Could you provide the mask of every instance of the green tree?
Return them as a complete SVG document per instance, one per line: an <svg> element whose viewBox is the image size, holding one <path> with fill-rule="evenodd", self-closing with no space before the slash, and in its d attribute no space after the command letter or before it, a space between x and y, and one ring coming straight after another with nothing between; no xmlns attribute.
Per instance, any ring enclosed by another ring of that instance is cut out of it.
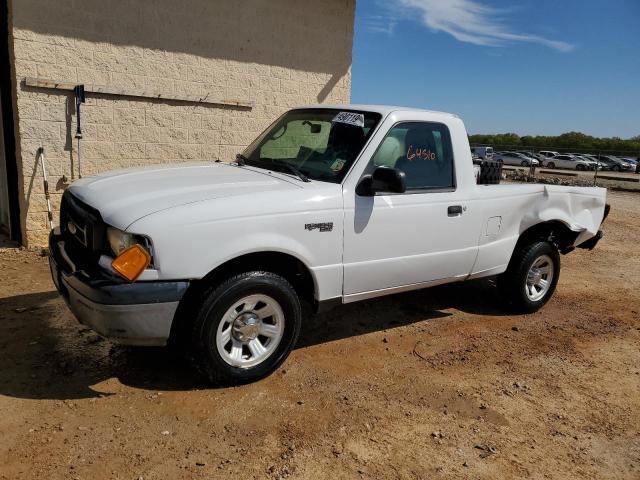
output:
<svg viewBox="0 0 640 480"><path fill-rule="evenodd" d="M572 131L556 136L520 136L514 133L493 134L489 135L482 134L470 135L469 140L472 145L488 145L500 148L516 148L540 150L544 149L568 152L599 153L607 153L631 156L640 156L640 135L627 139L622 139L618 137L602 138L595 137L579 132Z"/></svg>

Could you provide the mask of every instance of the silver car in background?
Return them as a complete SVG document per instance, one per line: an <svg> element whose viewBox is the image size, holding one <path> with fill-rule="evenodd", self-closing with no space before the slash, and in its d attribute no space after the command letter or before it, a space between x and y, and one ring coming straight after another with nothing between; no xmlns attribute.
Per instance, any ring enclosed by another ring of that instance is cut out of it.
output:
<svg viewBox="0 0 640 480"><path fill-rule="evenodd" d="M626 157L622 157L621 160L631 163L634 168L632 171L635 171L635 173L640 173L640 160Z"/></svg>
<svg viewBox="0 0 640 480"><path fill-rule="evenodd" d="M520 153L528 157L530 157L537 160L541 163L547 158L542 155L531 151L526 151L522 150L524 151L518 151L515 153Z"/></svg>
<svg viewBox="0 0 640 480"><path fill-rule="evenodd" d="M537 166L541 163L538 160L529 156L519 152L513 152L507 151L505 152L498 152L494 154L494 160L501 160L504 165L508 165L528 167L532 165Z"/></svg>
<svg viewBox="0 0 640 480"><path fill-rule="evenodd" d="M615 156L611 155L599 155L599 161L605 163L610 170L620 172L620 171L633 172L635 171L636 166Z"/></svg>

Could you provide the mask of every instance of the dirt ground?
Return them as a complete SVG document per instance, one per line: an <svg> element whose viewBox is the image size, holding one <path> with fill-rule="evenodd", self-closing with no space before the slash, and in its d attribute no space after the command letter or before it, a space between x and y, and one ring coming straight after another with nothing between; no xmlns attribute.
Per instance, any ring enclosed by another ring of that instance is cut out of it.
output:
<svg viewBox="0 0 640 480"><path fill-rule="evenodd" d="M179 360L163 349L134 349L115 345L77 324L53 288L46 261L35 252L4 248L0 253L0 479L83 479L358 478L392 479L399 478L543 478L640 479L640 194L611 193L612 212L605 225L606 236L594 252L579 251L564 257L559 288L550 303L537 314L518 316L505 314L489 281L483 281L418 291L346 306L308 320L297 348L277 373L258 383L232 388L210 389Z"/></svg>

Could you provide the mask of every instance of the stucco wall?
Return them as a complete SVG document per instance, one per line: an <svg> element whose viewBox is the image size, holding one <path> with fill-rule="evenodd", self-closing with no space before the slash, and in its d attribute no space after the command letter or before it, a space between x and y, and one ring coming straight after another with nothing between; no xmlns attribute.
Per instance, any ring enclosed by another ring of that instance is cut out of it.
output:
<svg viewBox="0 0 640 480"><path fill-rule="evenodd" d="M56 211L67 181L78 178L75 133L75 109L72 93L24 86L24 77L155 91L172 94L204 95L256 102L252 110L120 96L89 94L82 111L83 137L81 148L83 175L124 167L196 160L230 160L281 112L294 105L319 102L348 103L350 94L350 72L355 0L183 0L71 0L63 2L46 0L12 0L10 10L15 79L14 106L18 121L17 146L23 237L27 245L44 245L48 231L41 172L35 153L41 144L45 149L53 204Z"/></svg>

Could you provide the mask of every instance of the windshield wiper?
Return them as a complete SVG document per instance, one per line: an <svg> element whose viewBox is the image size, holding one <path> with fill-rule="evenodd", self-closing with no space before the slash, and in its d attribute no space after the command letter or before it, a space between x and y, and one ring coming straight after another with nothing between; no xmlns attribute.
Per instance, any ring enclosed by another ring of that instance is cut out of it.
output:
<svg viewBox="0 0 640 480"><path fill-rule="evenodd" d="M239 166L243 166L247 164L248 160L242 153L238 153L237 155L236 153L236 162Z"/></svg>
<svg viewBox="0 0 640 480"><path fill-rule="evenodd" d="M302 172L292 165L286 162L276 161L278 160L272 160L272 163L279 166L283 166L284 167L297 176L304 182L311 182L311 180L304 174Z"/></svg>
<svg viewBox="0 0 640 480"><path fill-rule="evenodd" d="M298 177L304 182L312 182L309 178L294 166L288 163L283 161L279 161L275 159L268 159L271 164L274 165L285 168ZM256 164L258 162L250 162L250 160L239 152L236 156L236 161L237 165L242 166L248 165L255 166L259 168L266 168Z"/></svg>

